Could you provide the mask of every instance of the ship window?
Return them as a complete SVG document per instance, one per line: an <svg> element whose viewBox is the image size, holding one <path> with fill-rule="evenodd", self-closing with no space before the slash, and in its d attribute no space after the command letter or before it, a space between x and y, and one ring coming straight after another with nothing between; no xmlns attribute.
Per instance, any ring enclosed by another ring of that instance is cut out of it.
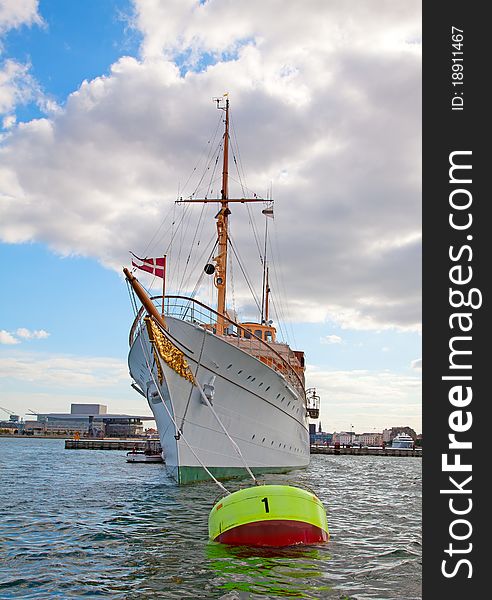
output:
<svg viewBox="0 0 492 600"><path fill-rule="evenodd" d="M250 329L246 329L245 331L244 329L244 338L249 339L251 338L251 331Z"/></svg>
<svg viewBox="0 0 492 600"><path fill-rule="evenodd" d="M254 382L256 378L254 376L251 380L251 382Z"/></svg>
<svg viewBox="0 0 492 600"><path fill-rule="evenodd" d="M262 443L265 442L265 438L266 440L265 436L262 440Z"/></svg>
<svg viewBox="0 0 492 600"><path fill-rule="evenodd" d="M290 400L287 405L288 406L290 406L291 402Z"/></svg>
<svg viewBox="0 0 492 600"><path fill-rule="evenodd" d="M255 335L261 339L262 339L262 331L260 330L255 330L254 333Z"/></svg>
<svg viewBox="0 0 492 600"><path fill-rule="evenodd" d="M271 444L272 446L274 442L274 441L272 439Z"/></svg>
<svg viewBox="0 0 492 600"><path fill-rule="evenodd" d="M277 394L276 398L277 400L280 396L280 392L279 394Z"/></svg>
<svg viewBox="0 0 492 600"><path fill-rule="evenodd" d="M253 434L252 439L256 438L255 437L255 434Z"/></svg>
<svg viewBox="0 0 492 600"><path fill-rule="evenodd" d="M244 371L242 370L240 370L239 369L238 374L240 374Z"/></svg>
<svg viewBox="0 0 492 600"><path fill-rule="evenodd" d="M270 386L269 386L264 390L267 391L270 389Z"/></svg>
<svg viewBox="0 0 492 600"><path fill-rule="evenodd" d="M259 385L260 388L263 384L263 382L260 382Z"/></svg>
<svg viewBox="0 0 492 600"><path fill-rule="evenodd" d="M230 369L232 367L232 363L228 365L227 369Z"/></svg>
<svg viewBox="0 0 492 600"><path fill-rule="evenodd" d="M272 332L270 331L265 331L265 341L270 342L272 342Z"/></svg>

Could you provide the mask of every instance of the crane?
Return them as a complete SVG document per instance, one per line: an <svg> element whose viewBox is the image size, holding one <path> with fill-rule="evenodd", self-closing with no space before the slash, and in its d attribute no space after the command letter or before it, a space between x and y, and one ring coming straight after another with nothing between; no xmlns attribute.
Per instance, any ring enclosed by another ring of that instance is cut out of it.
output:
<svg viewBox="0 0 492 600"><path fill-rule="evenodd" d="M14 422L19 420L19 415L16 415L14 411L13 410L9 410L3 406L0 406L1 409L8 414L11 421L15 421Z"/></svg>
<svg viewBox="0 0 492 600"><path fill-rule="evenodd" d="M20 418L19 415L15 414L14 412L9 410L4 407L0 406L0 410L1 409L6 413L9 415L9 420L12 422L18 422Z"/></svg>

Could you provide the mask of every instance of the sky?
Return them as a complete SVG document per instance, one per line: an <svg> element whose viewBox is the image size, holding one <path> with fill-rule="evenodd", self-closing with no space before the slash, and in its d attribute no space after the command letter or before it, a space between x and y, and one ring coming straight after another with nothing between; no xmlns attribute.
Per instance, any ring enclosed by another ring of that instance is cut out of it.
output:
<svg viewBox="0 0 492 600"><path fill-rule="evenodd" d="M174 201L199 190L198 175L213 144L221 118L211 98L227 93L231 104L232 140L240 170L231 174L231 192L242 183L260 196L272 193L275 203L269 246L274 324L289 344L307 353L306 383L320 394L323 430L369 432L406 424L421 433L421 6L416 0L309 0L305 2L210 0L88 0L79 3L56 0L0 0L0 252L3 276L0 313L0 413L68 412L71 402L103 403L112 412L151 414L144 400L131 389L127 365L128 333L134 314L121 268L130 263L129 250L140 256L168 255L170 291L191 292L203 266L200 254L213 237L215 204L190 210ZM261 209L233 206L230 231L250 274L254 273L257 250L250 224L262 235ZM229 303L243 316L253 316L254 308L236 265ZM190 258L196 269L185 266L190 239L203 244ZM178 245L175 224L187 225ZM211 177L208 192L215 195L220 187ZM260 278L250 276L258 294ZM205 286L200 292L205 300L211 293Z"/></svg>

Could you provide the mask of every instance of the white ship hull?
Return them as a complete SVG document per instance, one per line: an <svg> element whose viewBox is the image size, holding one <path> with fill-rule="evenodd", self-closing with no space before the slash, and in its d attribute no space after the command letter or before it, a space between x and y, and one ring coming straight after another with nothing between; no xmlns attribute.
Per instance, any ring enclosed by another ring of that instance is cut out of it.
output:
<svg viewBox="0 0 492 600"><path fill-rule="evenodd" d="M284 472L308 466L310 453L308 423L305 403L302 394L294 389L281 374L251 355L201 326L172 317L166 317L169 336L175 346L183 352L191 372L202 388L209 383L213 389L213 408L230 435L238 445L245 461L255 474ZM144 326L135 333L129 356L130 373L144 394L155 417L167 470L170 476L180 484L209 478L199 460L218 478L247 475L243 463L220 426L213 412L204 400L197 386L181 375L156 353ZM156 361L160 363L161 383ZM152 366L151 376L147 362Z"/></svg>

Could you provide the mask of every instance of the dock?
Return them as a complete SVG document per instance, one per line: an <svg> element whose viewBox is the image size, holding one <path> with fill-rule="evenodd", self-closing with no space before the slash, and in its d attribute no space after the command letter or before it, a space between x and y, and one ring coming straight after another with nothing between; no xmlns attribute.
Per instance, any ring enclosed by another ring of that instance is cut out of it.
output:
<svg viewBox="0 0 492 600"><path fill-rule="evenodd" d="M422 457L422 448L409 449L397 448L368 447L364 448L356 447L342 447L338 448L323 446L311 445L311 454L344 455L353 455L392 456L417 457Z"/></svg>
<svg viewBox="0 0 492 600"><path fill-rule="evenodd" d="M338 448L315 445L311 445L311 454L342 455L358 455L387 456L422 457L422 448L411 449L371 447L362 448L356 447L342 447ZM124 450L129 451L135 448L138 450L144 450L149 440L143 439L116 439L112 438L98 439L85 438L80 440L70 439L65 439L65 449L114 450ZM157 450L160 446L160 441L157 439L151 439L151 448Z"/></svg>
<svg viewBox="0 0 492 600"><path fill-rule="evenodd" d="M138 450L145 450L149 441L146 439L125 439L105 438L101 439L91 438L84 438L79 440L71 439L65 439L65 449L114 450L123 450L130 451L135 448ZM157 450L160 446L160 441L157 439L150 440L152 450Z"/></svg>

